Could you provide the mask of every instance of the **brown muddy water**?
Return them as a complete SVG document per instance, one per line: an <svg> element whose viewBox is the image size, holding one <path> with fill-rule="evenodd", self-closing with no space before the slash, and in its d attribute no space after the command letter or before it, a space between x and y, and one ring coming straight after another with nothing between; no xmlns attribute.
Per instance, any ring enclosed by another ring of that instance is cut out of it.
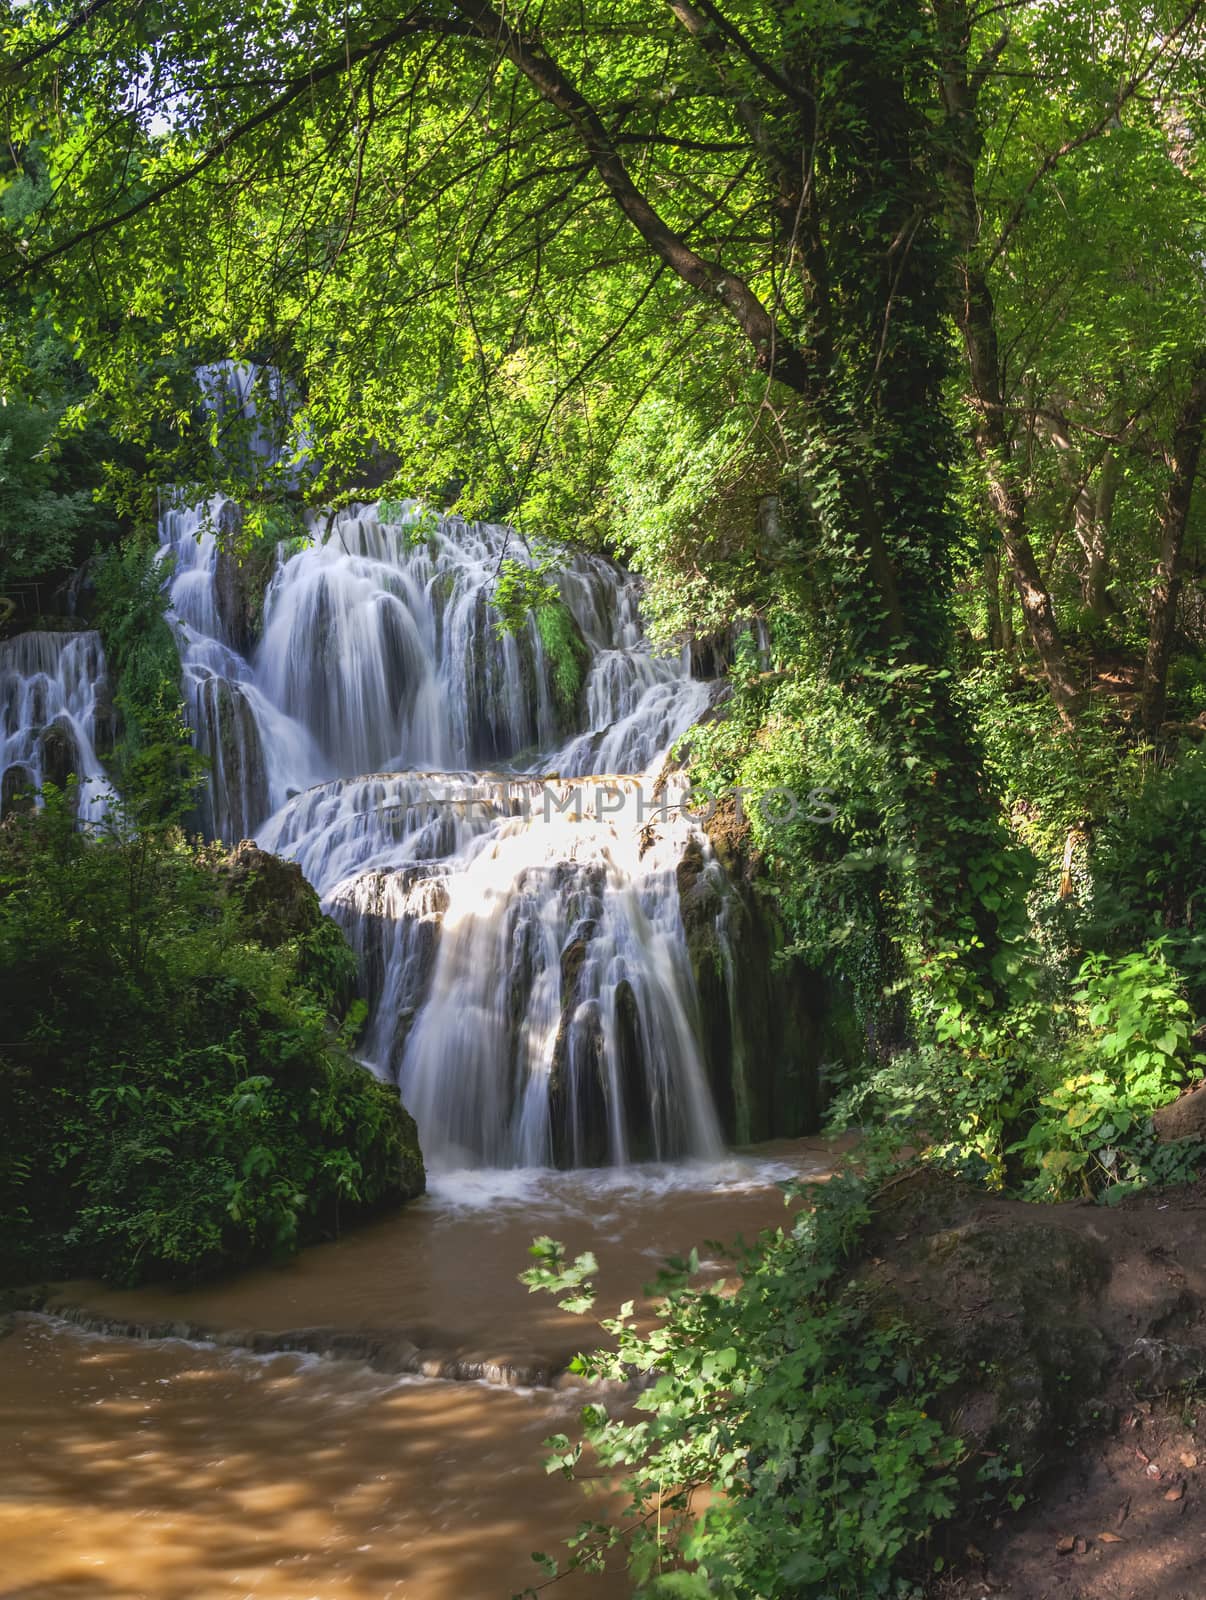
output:
<svg viewBox="0 0 1206 1600"><path fill-rule="evenodd" d="M532 1236L545 1232L599 1256L601 1311L641 1292L663 1257L704 1241L748 1237L785 1219L781 1179L831 1170L833 1147L799 1140L710 1167L577 1173L465 1173L436 1177L426 1199L280 1268L252 1272L200 1289L115 1291L84 1282L58 1286L44 1315L19 1317L0 1352L0 1600L387 1600L504 1600L542 1579L529 1554L550 1551L600 1506L578 1486L544 1473L542 1439L572 1427L584 1395L557 1378L573 1351L590 1343L593 1326L517 1283ZM629 1592L621 1572L559 1581L552 1595L603 1600Z"/></svg>

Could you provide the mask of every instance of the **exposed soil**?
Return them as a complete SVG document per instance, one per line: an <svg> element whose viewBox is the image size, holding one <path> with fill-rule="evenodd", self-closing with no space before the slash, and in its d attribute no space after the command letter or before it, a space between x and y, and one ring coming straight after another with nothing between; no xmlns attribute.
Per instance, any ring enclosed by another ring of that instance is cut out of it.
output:
<svg viewBox="0 0 1206 1600"><path fill-rule="evenodd" d="M886 1193L861 1284L931 1332L938 1347L956 1358L965 1375L947 1402L951 1427L973 1443L964 1486L974 1498L979 1463L1023 1464L1026 1503L1016 1512L987 1505L947 1537L948 1574L931 1585L935 1600L976 1600L991 1594L1018 1600L1203 1600L1206 1590L1206 1184L1131 1200L1114 1209L1089 1204L1036 1206L991 1198L939 1179L906 1178Z"/></svg>
<svg viewBox="0 0 1206 1600"><path fill-rule="evenodd" d="M1015 1516L1007 1517L982 1540L983 1551L972 1539L963 1552L967 1571L935 1593L945 1600L977 1600L990 1594L1017 1600L1201 1600L1206 1588L1206 1426L1199 1428L1197 1404L1140 1403L1123 1414L1117 1434L1086 1444L1036 1490L1035 1498Z"/></svg>

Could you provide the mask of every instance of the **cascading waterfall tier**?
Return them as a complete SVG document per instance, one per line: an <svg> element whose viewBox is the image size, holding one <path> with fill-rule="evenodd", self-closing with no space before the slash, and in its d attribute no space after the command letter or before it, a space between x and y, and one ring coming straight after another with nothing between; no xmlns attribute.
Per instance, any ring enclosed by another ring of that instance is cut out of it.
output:
<svg viewBox="0 0 1206 1600"><path fill-rule="evenodd" d="M101 821L113 795L95 748L111 717L105 660L99 634L94 631L30 631L0 644L0 815L23 793L37 793L47 781L63 789L75 777L75 803L79 821L89 824Z"/></svg>
<svg viewBox="0 0 1206 1600"><path fill-rule="evenodd" d="M212 764L211 829L228 840L254 832L261 846L297 861L357 950L371 1007L363 1050L374 1070L396 1081L417 1122L428 1163L448 1165L579 1165L718 1154L722 1141L700 1050L698 1005L679 912L677 868L696 831L677 803L673 782L654 778L666 750L713 702L717 686L692 679L685 659L654 655L640 628L638 582L602 557L574 554L556 578L562 608L551 645L533 617L513 632L500 629L490 596L504 559L527 559L513 531L425 515L415 506L386 521L370 506L313 519L304 548L278 550L255 649L242 654L222 563L231 559L220 534L234 519L226 502L170 507L160 524L192 725Z"/></svg>

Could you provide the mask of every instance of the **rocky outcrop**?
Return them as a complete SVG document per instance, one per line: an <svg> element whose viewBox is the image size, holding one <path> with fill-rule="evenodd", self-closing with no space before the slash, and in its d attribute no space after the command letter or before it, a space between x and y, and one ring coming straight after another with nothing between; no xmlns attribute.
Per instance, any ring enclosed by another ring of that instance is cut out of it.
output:
<svg viewBox="0 0 1206 1600"><path fill-rule="evenodd" d="M21 763L14 763L7 768L0 779L0 819L23 810L31 809L35 803L37 781L31 768Z"/></svg>
<svg viewBox="0 0 1206 1600"><path fill-rule="evenodd" d="M785 952L786 937L771 897L765 891L761 863L732 812L721 806L707 828L710 847L698 839L689 845L677 869L679 897L689 956L699 997L701 1032L713 1094L729 1137L741 1144L816 1131L822 1106L822 1065L856 1054L859 1046L848 1003L833 982Z"/></svg>
<svg viewBox="0 0 1206 1600"><path fill-rule="evenodd" d="M971 1474L992 1457L1023 1478L1049 1466L1089 1434L1109 1433L1135 1396L1159 1396L1196 1384L1206 1375L1206 1263L1201 1244L1202 1195L1192 1190L1143 1195L1112 1209L1076 1203L1050 1206L1005 1199L923 1168L891 1181L874 1201L875 1220L848 1292L870 1305L877 1319L903 1322L919 1334L919 1347L948 1370L952 1381L934 1407L965 1443L969 1493L984 1494Z"/></svg>
<svg viewBox="0 0 1206 1600"><path fill-rule="evenodd" d="M249 657L262 632L264 596L276 566L276 540L263 537L248 544L242 538L244 522L242 509L232 501L223 501L218 516L218 550L215 568L215 598L220 619L230 642L241 655Z"/></svg>
<svg viewBox="0 0 1206 1600"><path fill-rule="evenodd" d="M406 1201L416 1198L426 1191L426 1175L415 1120L399 1100L397 1104L401 1146L398 1164L396 1198Z"/></svg>
<svg viewBox="0 0 1206 1600"><path fill-rule="evenodd" d="M243 840L219 863L218 872L228 896L239 898L243 922L252 936L268 947L273 948L318 926L323 917L317 895L296 864L262 850L252 840Z"/></svg>
<svg viewBox="0 0 1206 1600"><path fill-rule="evenodd" d="M70 728L62 721L55 721L45 728L39 739L39 754L43 782L51 783L60 790L65 789L72 777L78 775L80 768L80 756L77 744Z"/></svg>
<svg viewBox="0 0 1206 1600"><path fill-rule="evenodd" d="M201 746L213 762L214 776L208 788L210 833L216 838L234 840L263 822L270 805L265 759L259 730L254 714L239 686L214 677L203 684L198 706L201 718Z"/></svg>

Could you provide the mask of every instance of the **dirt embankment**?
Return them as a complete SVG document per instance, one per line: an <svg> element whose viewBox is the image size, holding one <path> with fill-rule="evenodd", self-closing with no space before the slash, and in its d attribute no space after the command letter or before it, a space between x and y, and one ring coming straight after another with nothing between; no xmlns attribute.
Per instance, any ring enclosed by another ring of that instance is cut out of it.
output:
<svg viewBox="0 0 1206 1600"><path fill-rule="evenodd" d="M967 1600L992 1594L1019 1600L1202 1600L1206 1595L1206 1398L1197 1403L1206 1386L1206 1185L1135 1198L1114 1209L1084 1203L1041 1207L994 1198L929 1174L900 1179L883 1194L858 1283L883 1315L903 1315L961 1374L944 1402L946 1420L970 1445L963 1484L969 1515L929 1552L948 1564L931 1588L936 1600ZM1006 1508L1010 1491L1027 1495L1019 1510Z"/></svg>

